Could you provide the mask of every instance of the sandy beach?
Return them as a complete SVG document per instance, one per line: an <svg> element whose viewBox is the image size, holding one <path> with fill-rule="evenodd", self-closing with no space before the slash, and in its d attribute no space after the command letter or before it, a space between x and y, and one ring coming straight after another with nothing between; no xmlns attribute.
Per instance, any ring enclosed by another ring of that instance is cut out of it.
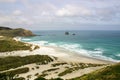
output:
<svg viewBox="0 0 120 80"><path fill-rule="evenodd" d="M88 67L88 68L76 70L71 73L67 74L63 76L58 76L61 72L65 71L67 68L70 69L68 68L79 67L75 65L81 63L83 63L87 65L87 63L98 64L113 64L114 62L102 60L93 58L78 54L74 52L71 52L62 48L55 47L49 46L38 46L41 48L31 51L28 50L24 51L18 51L6 52L2 52L0 53L0 57L15 56L22 56L37 55L48 55L53 58L53 57L57 57L58 59L54 61L49 63L49 64L44 65L30 64L22 66L23 67L15 68L17 69L25 67L27 67L31 70L28 72L23 74L19 74L19 77L25 77L23 78L28 79L28 75L29 76L29 80L33 80L38 77L34 75L37 74L41 75L47 70L52 69L56 69L57 67L57 70L44 73L48 75L44 77L47 79L48 79L60 77L64 79L69 79L73 78L78 77L91 72L101 68L106 67L104 66ZM52 64L56 64L54 63L67 63L64 65L60 65L56 67L51 66ZM36 66L40 68L41 69L36 69ZM34 70L31 69L34 68ZM33 46L35 45L34 43Z"/></svg>
<svg viewBox="0 0 120 80"><path fill-rule="evenodd" d="M88 63L92 63L107 64L112 63L114 62L103 60L97 59L90 57L78 54L74 52L71 52L62 48L47 46L40 46L40 48L32 51L27 50L25 51L18 51L6 52L2 52L0 53L0 57L13 56L21 56L36 55L47 55L57 57L62 60L68 62L79 62Z"/></svg>

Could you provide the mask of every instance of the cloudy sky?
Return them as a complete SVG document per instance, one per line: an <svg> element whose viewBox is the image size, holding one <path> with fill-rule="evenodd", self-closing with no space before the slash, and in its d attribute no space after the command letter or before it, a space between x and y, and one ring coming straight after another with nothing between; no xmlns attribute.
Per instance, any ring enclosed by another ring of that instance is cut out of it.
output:
<svg viewBox="0 0 120 80"><path fill-rule="evenodd" d="M120 0L0 0L0 25L3 26L9 26L15 28L20 27L29 29L34 30L55 30L59 29L60 30L64 29L75 30L90 30L88 29L93 30L107 30L105 29L114 30L120 30Z"/></svg>

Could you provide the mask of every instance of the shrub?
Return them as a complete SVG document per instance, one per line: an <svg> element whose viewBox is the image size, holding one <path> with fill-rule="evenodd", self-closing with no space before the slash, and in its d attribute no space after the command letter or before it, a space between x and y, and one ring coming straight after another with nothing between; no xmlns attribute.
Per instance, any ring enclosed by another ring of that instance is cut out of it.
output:
<svg viewBox="0 0 120 80"><path fill-rule="evenodd" d="M46 79L42 77L39 77L34 80L46 80Z"/></svg>

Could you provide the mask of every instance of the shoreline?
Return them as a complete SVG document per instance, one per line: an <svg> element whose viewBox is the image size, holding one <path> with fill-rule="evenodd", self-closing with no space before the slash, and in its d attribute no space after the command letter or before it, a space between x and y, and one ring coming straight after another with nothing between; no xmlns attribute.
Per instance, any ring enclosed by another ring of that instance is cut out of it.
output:
<svg viewBox="0 0 120 80"><path fill-rule="evenodd" d="M86 56L75 52L72 52L63 48L59 47L49 46L43 46L37 45L41 48L31 51L27 50L19 51L5 52L0 52L0 57L15 56L22 56L37 55L45 55L57 57L62 60L68 62L77 62L88 63L92 63L107 64L112 64L116 63L116 62L104 60L91 57ZM30 44L35 45L37 44L30 43Z"/></svg>
<svg viewBox="0 0 120 80"><path fill-rule="evenodd" d="M28 79L28 77L29 76L31 76L31 78L29 78L29 80L32 80L37 78L38 77L34 75L36 74L40 75L44 75L43 71L44 73L45 71L46 76L44 76L44 78L49 79L53 78L57 78L59 77L65 80L68 79L68 80L74 78L79 77L83 75L97 70L105 67L109 65L112 65L116 63L116 62L109 61L105 60L98 59L87 56L74 52L68 50L60 47L48 46L41 46L33 43L28 42L27 44L31 44L33 46L37 45L38 46L39 46L39 48L32 51L28 50L15 51L7 52L0 52L0 58L2 57L15 56L19 56L24 57L22 56L37 55L47 55L53 59L54 61L47 64L41 65L39 65L35 63L24 65L20 67L13 69L5 70L4 72L15 70L22 68L26 68L25 67L29 68L29 72L25 73L23 73L19 74L19 77L24 77L22 78ZM66 71L66 70L75 69L75 67L79 68L77 71L77 69L72 71L72 72L64 74L65 75L59 76L59 74L60 74ZM102 66L93 66L81 68L79 67L83 65L79 65L82 64L89 66L87 65L91 64L93 65L98 64ZM52 66L54 64L63 64L61 63L65 63L64 65ZM57 57L57 59L54 59L54 57ZM39 67L39 69L38 69L35 67ZM49 70L53 70L54 71L49 71Z"/></svg>
<svg viewBox="0 0 120 80"><path fill-rule="evenodd" d="M81 54L73 51L71 51L61 47L57 47L57 46L45 46L45 45L43 45L42 46L38 44L35 43L32 43L32 42L24 42L24 43L27 43L27 44L32 44L32 47L36 46L36 45L39 46L40 48L43 48L43 47L46 48L46 50L42 52L45 52L46 53L46 55L51 55L49 53L47 54L46 52L47 52L47 47L48 49L52 49L50 51L56 52L56 53L62 53L60 56L62 56L62 54L64 55L69 55L70 56L71 55L72 56L72 55L76 57L78 57L79 56L79 58L91 59L90 60L93 60L93 62L98 61L101 63L102 62L102 63L108 63L109 64L110 63L111 64L119 62L119 61L116 60L107 60L107 59L101 59L102 58L92 57L92 56L84 55L84 53ZM17 41L20 41L23 42L23 41L21 41L21 37L14 37L14 39L16 39ZM59 57L59 56L56 56L56 54L51 56ZM34 50L33 51L34 52ZM88 61L89 62L89 60ZM96 60L94 61L94 60ZM39 49L40 50L40 49ZM31 52L31 51L30 51ZM39 52L39 51L38 51ZM49 51L48 51L49 52ZM64 54L63 54L64 53ZM80 59L81 60L81 59ZM84 62L84 61L83 61ZM85 62L86 62L86 61Z"/></svg>
<svg viewBox="0 0 120 80"><path fill-rule="evenodd" d="M50 49L51 47L54 48L57 52L62 51L65 52L66 54L68 54L71 59L72 57L77 60L75 60L79 62L80 61L80 62L84 62L84 63L91 62L92 63L100 62L100 65L101 63L105 63L105 64L113 64L118 62L110 61L109 60L104 60L104 59L98 59L99 58L89 57L89 56L86 56L78 53L77 52L69 51L69 50L60 47L46 46L45 47L49 47ZM84 59L83 61L82 59ZM86 61L87 59L88 61ZM81 58L83 58L81 59ZM78 60L77 59L78 59ZM81 61L80 61L81 60ZM85 61L84 61L85 60Z"/></svg>

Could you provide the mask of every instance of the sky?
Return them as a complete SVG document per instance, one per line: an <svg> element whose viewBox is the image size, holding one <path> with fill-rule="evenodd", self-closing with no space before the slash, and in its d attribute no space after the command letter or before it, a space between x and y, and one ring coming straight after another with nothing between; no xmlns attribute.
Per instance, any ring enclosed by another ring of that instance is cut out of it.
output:
<svg viewBox="0 0 120 80"><path fill-rule="evenodd" d="M120 30L120 0L0 0L0 26L6 26L14 28L18 28L19 27L28 29L33 30Z"/></svg>

